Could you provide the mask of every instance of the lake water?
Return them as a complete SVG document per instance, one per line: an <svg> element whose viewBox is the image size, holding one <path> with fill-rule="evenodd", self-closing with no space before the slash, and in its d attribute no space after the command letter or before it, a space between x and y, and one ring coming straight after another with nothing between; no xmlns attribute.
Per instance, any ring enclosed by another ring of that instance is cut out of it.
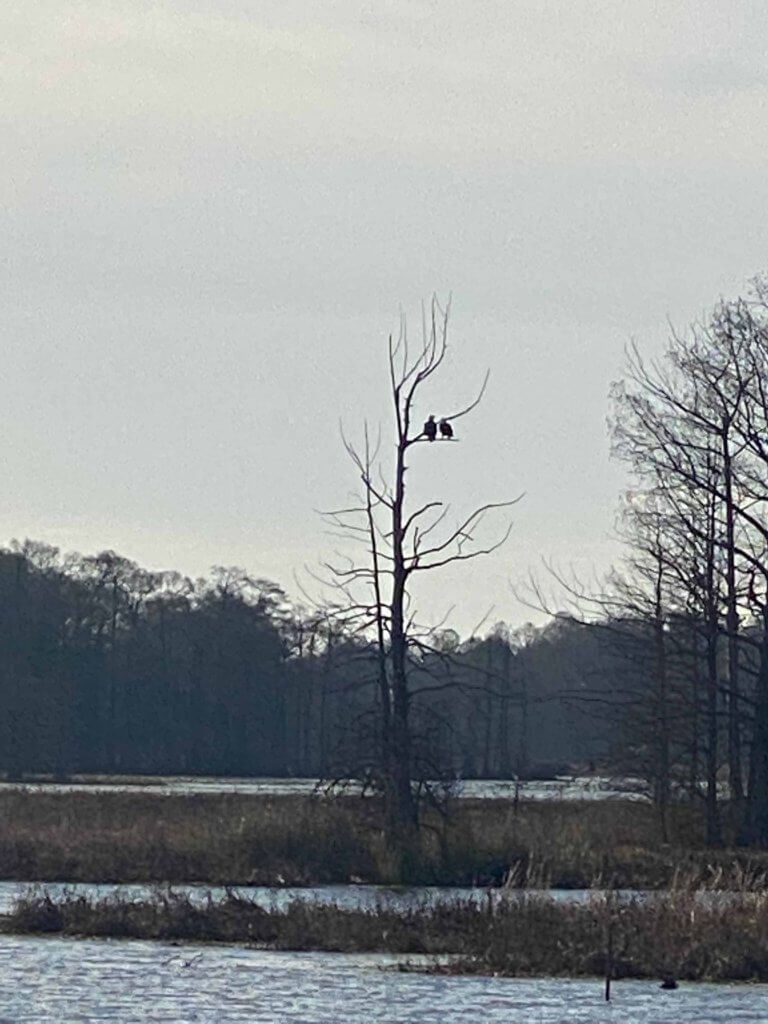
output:
<svg viewBox="0 0 768 1024"><path fill-rule="evenodd" d="M4 936L0 942L0 1024L100 1024L377 1024L631 1024L736 1024L768 1021L768 989L764 986L691 984L670 992L659 991L658 982L614 982L612 1003L605 1004L600 980L507 979L433 976L392 971L393 957L259 951L227 946L174 946L159 943Z"/></svg>
<svg viewBox="0 0 768 1024"><path fill-rule="evenodd" d="M406 912L461 903L487 907L489 901L496 906L530 898L547 898L557 903L580 904L608 895L605 890L587 889L521 889L420 886L394 888L381 885L355 885L345 884L305 887L234 886L229 888L187 883L161 886L149 884L84 883L0 881L0 915L10 913L21 896L47 896L55 902L74 897L85 897L92 901L115 899L134 902L150 900L159 896L185 897L198 906L222 900L230 893L266 909L284 910L295 901L320 906L334 906L344 910ZM762 898L762 892L699 890L693 894L704 905L721 905ZM664 896L664 890L621 889L612 892L612 897L624 902L633 900L648 901Z"/></svg>
<svg viewBox="0 0 768 1024"><path fill-rule="evenodd" d="M52 792L98 792L131 791L153 793L158 795L211 793L216 794L286 795L297 794L307 795L316 791L318 780L291 778L150 777L122 780L118 778L113 782L89 782L78 778L66 783L0 783L0 790L17 789ZM512 780L462 780L455 785L455 794L460 797L483 799L499 798L513 800L517 792L519 799L550 800L593 800L620 799L647 800L643 785L639 780L625 779L621 780L597 776L563 776L549 780L540 780L516 783Z"/></svg>
<svg viewBox="0 0 768 1024"><path fill-rule="evenodd" d="M403 912L427 906L452 905L460 902L484 904L490 899L495 903L505 899L514 899L519 890L460 887L392 887L373 885L331 885L311 887L285 887L235 886L227 890L222 887L190 884L177 884L161 887L143 884L115 884L0 881L0 914L9 914L16 899L25 894L46 894L54 901L71 896L84 896L94 900L113 898L134 901L147 900L159 893L171 893L186 896L194 903L202 905L209 899L223 900L228 890L265 908L285 909L292 901L308 902L317 905L334 905L345 909L370 910L384 909ZM594 895L594 890L579 889L575 890L525 890L523 894L546 896L560 902L585 902ZM644 894L630 890L618 893L625 898Z"/></svg>

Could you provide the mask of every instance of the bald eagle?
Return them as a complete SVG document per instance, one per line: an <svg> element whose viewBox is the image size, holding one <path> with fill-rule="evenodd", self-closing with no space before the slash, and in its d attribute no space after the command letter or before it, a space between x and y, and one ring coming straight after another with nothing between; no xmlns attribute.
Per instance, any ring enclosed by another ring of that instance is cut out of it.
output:
<svg viewBox="0 0 768 1024"><path fill-rule="evenodd" d="M450 423L445 419L441 419L439 423L440 434L444 438L449 439L453 438L454 434L453 429Z"/></svg>
<svg viewBox="0 0 768 1024"><path fill-rule="evenodd" d="M434 419L434 415L430 415L423 428L423 433L431 443L434 441L437 435L437 425Z"/></svg>

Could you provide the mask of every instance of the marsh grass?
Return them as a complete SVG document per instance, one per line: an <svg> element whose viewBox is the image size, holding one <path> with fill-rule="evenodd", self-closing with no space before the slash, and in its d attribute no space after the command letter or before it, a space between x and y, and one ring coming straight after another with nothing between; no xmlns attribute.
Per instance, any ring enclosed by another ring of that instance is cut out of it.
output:
<svg viewBox="0 0 768 1024"><path fill-rule="evenodd" d="M768 980L768 894L749 887L739 892L693 888L693 878L685 878L672 889L643 899L619 900L614 892L595 891L586 903L567 904L521 889L484 904L424 905L404 912L382 906L366 911L296 901L283 909L265 908L231 893L222 901L198 905L182 895L157 893L152 899L136 901L115 898L95 900L74 896L55 901L44 894L31 894L21 899L4 925L5 931L186 941L218 941L244 943L282 950L434 954L433 971L506 975L595 976L606 972L606 930L613 929L613 977L618 978L674 977L683 980Z"/></svg>
<svg viewBox="0 0 768 1024"><path fill-rule="evenodd" d="M586 905L568 905L537 897L489 917L485 940L480 949L467 950L445 968L454 972L508 975L542 974L576 976L604 976L608 967L607 938L609 926L613 932L612 977L617 978L673 978L681 980L737 981L768 981L768 903L764 894L749 893L741 896L697 890L681 889L655 893L652 898L617 901L597 891Z"/></svg>
<svg viewBox="0 0 768 1024"><path fill-rule="evenodd" d="M121 882L144 881L200 881L215 884L314 884L349 879L351 874L367 875L375 872L370 831L363 815L352 815L343 802L320 801L302 797L269 798L214 794L183 796L124 792L53 794L17 791L0 794L0 876L10 879Z"/></svg>
<svg viewBox="0 0 768 1024"><path fill-rule="evenodd" d="M701 817L692 807L675 807L670 817L670 844L661 845L653 808L638 802L524 803L517 808L502 800L455 800L446 821L436 815L428 818L418 840L405 857L392 857L380 828L380 808L375 800L349 796L335 799L297 795L198 794L190 795L137 792L52 793L14 790L0 793L0 878L30 881L154 882L201 882L213 885L310 885L359 881L386 884L491 885L586 888L596 883L629 888L665 888L682 872L704 885L717 874L721 888L738 887L744 874L768 869L766 854L706 850Z"/></svg>

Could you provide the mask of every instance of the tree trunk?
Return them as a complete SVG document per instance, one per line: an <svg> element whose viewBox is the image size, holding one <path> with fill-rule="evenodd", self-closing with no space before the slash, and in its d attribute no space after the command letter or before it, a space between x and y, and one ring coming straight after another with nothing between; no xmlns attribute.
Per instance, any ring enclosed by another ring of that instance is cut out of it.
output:
<svg viewBox="0 0 768 1024"><path fill-rule="evenodd" d="M529 719L528 688L525 673L520 676L520 729L517 771L518 778L525 778L529 770Z"/></svg>
<svg viewBox="0 0 768 1024"><path fill-rule="evenodd" d="M750 773L751 785L749 795L748 811L742 838L751 844L764 848L768 847L768 605L762 608L763 627L759 669L756 683L753 734L750 755Z"/></svg>
<svg viewBox="0 0 768 1024"><path fill-rule="evenodd" d="M698 634L694 626L691 631L692 666L691 671L691 695L690 700L691 712L690 757L688 782L689 798L693 803L699 795L700 765L700 678L700 658Z"/></svg>
<svg viewBox="0 0 768 1024"><path fill-rule="evenodd" d="M393 583L390 613L390 643L392 700L390 734L389 738L390 754L387 770L387 814L390 837L400 847L411 838L417 824L416 807L411 787L412 757L409 722L410 702L407 665L407 642L404 609L407 574L403 546L403 512L405 496L405 454L407 439L404 431L398 443L395 496L392 508Z"/></svg>
<svg viewBox="0 0 768 1024"><path fill-rule="evenodd" d="M482 777L491 778L492 750L492 735L493 701L490 684L492 669L492 646L490 642L486 646L486 672L487 688L485 696L485 712L483 746Z"/></svg>
<svg viewBox="0 0 768 1024"><path fill-rule="evenodd" d="M655 713L655 729L657 753L656 800L658 810L662 841L668 843L668 811L670 791L670 766L667 662L662 599L662 567L659 563L656 591L656 602L654 628L656 688Z"/></svg>
<svg viewBox="0 0 768 1024"><path fill-rule="evenodd" d="M706 765L706 817L707 845L712 846L721 846L722 838L718 804L717 783L718 755L718 697L719 687L717 659L717 637L714 624L710 623L709 634L706 639L706 657L707 671L706 698L707 702L706 721L707 726Z"/></svg>
<svg viewBox="0 0 768 1024"><path fill-rule="evenodd" d="M722 835L718 802L717 779L719 756L719 730L718 713L719 693L718 660L719 623L718 598L715 570L716 498L712 493L707 512L707 540L706 545L704 610L707 678L706 683L706 820L707 840L708 846L717 847L722 846Z"/></svg>
<svg viewBox="0 0 768 1024"><path fill-rule="evenodd" d="M726 625L728 636L728 702L729 778L731 800L738 806L743 802L744 794L742 774L742 754L741 750L739 660L738 634L739 622L737 603L735 563L735 538L733 489L733 477L728 435L728 424L724 423L722 437L723 471L724 476L726 541Z"/></svg>
<svg viewBox="0 0 768 1024"><path fill-rule="evenodd" d="M498 742L499 748L499 776L506 779L511 775L510 722L511 681L511 668L512 652L509 644L505 642L503 650L503 698L500 711L499 732Z"/></svg>

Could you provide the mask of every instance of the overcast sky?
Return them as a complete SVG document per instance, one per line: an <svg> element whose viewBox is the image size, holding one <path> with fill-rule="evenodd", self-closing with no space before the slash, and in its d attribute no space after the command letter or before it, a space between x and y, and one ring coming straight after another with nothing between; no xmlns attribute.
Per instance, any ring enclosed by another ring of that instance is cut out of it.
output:
<svg viewBox="0 0 768 1024"><path fill-rule="evenodd" d="M526 494L504 553L420 588L421 617L439 619L454 601L453 624L465 631L493 604L492 618L527 619L508 587L542 557L602 572L615 554L610 534L624 471L609 462L606 421L608 384L618 376L628 339L656 349L665 341L667 318L683 326L765 267L768 194L768 5L744 0L642 2L438 0L351 2L184 0L6 0L0 7L2 317L0 541L29 536L88 553L110 547L149 566L202 574L211 564L239 564L295 591L292 576L332 551L314 510L344 502L355 478L338 441L338 420L352 436L366 417L388 429L384 344L402 306L417 326L421 299L453 292L451 357L423 415L457 406L492 368L486 402L474 417L460 421L462 444L414 450L416 491L450 500L457 517L475 502Z"/></svg>

